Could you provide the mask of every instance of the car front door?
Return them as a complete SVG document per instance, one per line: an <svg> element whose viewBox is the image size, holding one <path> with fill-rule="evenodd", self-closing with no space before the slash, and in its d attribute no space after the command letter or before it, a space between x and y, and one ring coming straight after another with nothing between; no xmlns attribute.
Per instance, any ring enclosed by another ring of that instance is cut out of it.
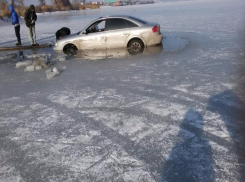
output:
<svg viewBox="0 0 245 182"><path fill-rule="evenodd" d="M129 34L129 29L126 20L121 18L112 18L107 20L106 29L106 47L109 48L121 48L125 46L127 38L128 38Z"/></svg>
<svg viewBox="0 0 245 182"><path fill-rule="evenodd" d="M81 50L92 49L106 49L105 36L105 26L106 22L105 20L101 20L94 23L86 29L86 31L81 35L81 39L79 39L79 45Z"/></svg>

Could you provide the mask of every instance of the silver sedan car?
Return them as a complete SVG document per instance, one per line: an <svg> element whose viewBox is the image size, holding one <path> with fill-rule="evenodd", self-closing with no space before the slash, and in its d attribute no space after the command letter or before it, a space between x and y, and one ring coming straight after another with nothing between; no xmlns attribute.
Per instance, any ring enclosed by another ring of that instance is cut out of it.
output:
<svg viewBox="0 0 245 182"><path fill-rule="evenodd" d="M129 16L109 16L107 17L101 17L93 22L87 26L81 31L75 34L68 35L56 41L55 45L54 50L63 51L65 52L71 50L105 49L118 48L127 48L136 53L143 51L144 47L161 44L163 36L160 31L160 25L156 23L150 23L135 17Z"/></svg>

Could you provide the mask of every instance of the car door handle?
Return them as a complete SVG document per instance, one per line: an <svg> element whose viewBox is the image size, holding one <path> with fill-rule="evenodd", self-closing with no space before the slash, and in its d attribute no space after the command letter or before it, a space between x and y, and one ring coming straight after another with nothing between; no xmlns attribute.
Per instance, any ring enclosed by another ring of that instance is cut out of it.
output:
<svg viewBox="0 0 245 182"><path fill-rule="evenodd" d="M123 35L127 35L129 34L125 32L124 34L123 32Z"/></svg>

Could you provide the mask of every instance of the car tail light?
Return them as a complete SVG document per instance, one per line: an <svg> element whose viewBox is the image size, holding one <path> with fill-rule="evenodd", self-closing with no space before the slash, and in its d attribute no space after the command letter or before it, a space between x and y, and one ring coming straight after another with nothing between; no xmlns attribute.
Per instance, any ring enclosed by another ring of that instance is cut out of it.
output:
<svg viewBox="0 0 245 182"><path fill-rule="evenodd" d="M160 29L158 25L156 25L152 28L152 32L155 33L160 31Z"/></svg>

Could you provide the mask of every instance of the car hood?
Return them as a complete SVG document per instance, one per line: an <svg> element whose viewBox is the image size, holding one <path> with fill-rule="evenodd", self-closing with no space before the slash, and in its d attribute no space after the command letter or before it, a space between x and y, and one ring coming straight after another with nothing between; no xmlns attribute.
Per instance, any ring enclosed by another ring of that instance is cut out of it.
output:
<svg viewBox="0 0 245 182"><path fill-rule="evenodd" d="M81 35L77 33L73 33L75 34L71 34L64 37L58 40L57 41L57 42L61 42L69 40L77 37Z"/></svg>

